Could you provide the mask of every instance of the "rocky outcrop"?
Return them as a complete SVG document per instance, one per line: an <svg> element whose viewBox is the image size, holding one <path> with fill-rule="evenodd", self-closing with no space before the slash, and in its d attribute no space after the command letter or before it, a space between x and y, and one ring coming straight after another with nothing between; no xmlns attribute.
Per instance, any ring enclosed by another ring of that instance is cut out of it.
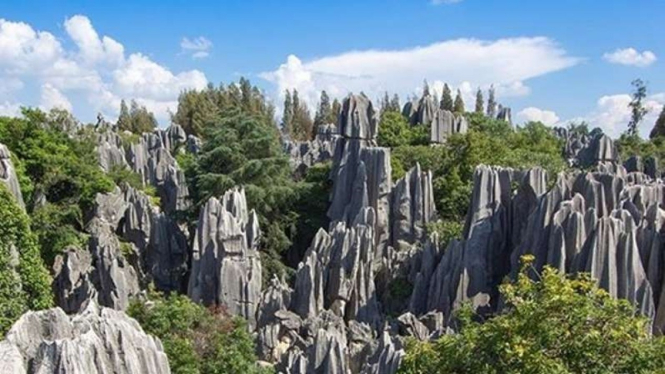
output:
<svg viewBox="0 0 665 374"><path fill-rule="evenodd" d="M105 129L104 131L97 134L97 146L96 148L99 159L99 166L106 172L108 172L115 167L128 167L124 152L122 139L118 133L114 132L109 129Z"/></svg>
<svg viewBox="0 0 665 374"><path fill-rule="evenodd" d="M224 305L230 313L242 316L248 320L252 329L256 324L256 313L261 295L262 275L258 249L260 233L256 212L248 210L244 190L235 188L226 192L220 200L211 197L200 212L192 253L191 273L188 286L188 294L192 300L208 305Z"/></svg>
<svg viewBox="0 0 665 374"><path fill-rule="evenodd" d="M417 242L424 242L426 225L433 221L436 215L436 210L434 200L432 182L432 173L422 171L418 163L403 178L397 181L392 192L391 214L392 246L397 250L401 250L406 248Z"/></svg>
<svg viewBox="0 0 665 374"><path fill-rule="evenodd" d="M335 152L335 147L338 136L336 125L323 125L318 127L318 132L314 140L298 142L287 141L285 144L286 153L289 155L291 166L297 178L304 176L309 168L315 164L328 161L332 159Z"/></svg>
<svg viewBox="0 0 665 374"><path fill-rule="evenodd" d="M15 168L11 159L11 154L6 145L0 144L0 181L5 184L10 193L14 196L17 202L21 208L25 209L25 205L19 183Z"/></svg>
<svg viewBox="0 0 665 374"><path fill-rule="evenodd" d="M332 222L340 221L350 225L362 209L371 206L376 214L374 232L377 252L383 251L387 245L390 238L389 216L390 212L390 193L392 186L390 158L390 149L377 147L375 141L377 126L377 119L371 101L363 95L357 96L351 95L344 100L339 129L341 136L337 144L331 172L331 178L334 182L328 216Z"/></svg>
<svg viewBox="0 0 665 374"><path fill-rule="evenodd" d="M626 160L623 165L628 173L637 172L643 173L653 179L654 179L660 176L659 171L658 161L655 157L651 156L646 157L643 159L639 156L633 155Z"/></svg>
<svg viewBox="0 0 665 374"><path fill-rule="evenodd" d="M60 307L67 313L76 313L86 308L90 302L97 299L97 290L94 284L95 280L95 269L92 264L92 255L88 251L75 248L69 248L61 255L57 256L53 267L53 271L56 276L52 286L55 297L56 304Z"/></svg>
<svg viewBox="0 0 665 374"><path fill-rule="evenodd" d="M570 165L585 168L589 168L597 165L600 163L616 163L618 160L618 153L614 144L613 140L599 130L595 130L588 134L578 131L570 131L564 128L555 128L555 134L564 141L564 147L563 151L564 155L568 160Z"/></svg>
<svg viewBox="0 0 665 374"><path fill-rule="evenodd" d="M0 342L0 373L52 373L75 374L113 373L124 374L169 374L170 370L167 357L159 340L145 333L136 321L121 312L106 308L101 308L92 303L78 315L68 316L59 308L36 312L27 312L17 321L6 335L6 339Z"/></svg>
<svg viewBox="0 0 665 374"><path fill-rule="evenodd" d="M440 144L444 143L448 137L454 134L462 134L468 132L468 123L465 117L459 114L455 114L450 111L442 109L438 109L434 114L433 119L431 122L430 135L430 143Z"/></svg>
<svg viewBox="0 0 665 374"><path fill-rule="evenodd" d="M511 109L512 108L508 107L499 106L499 108L496 119L497 118L498 120L502 120L512 125L512 120Z"/></svg>

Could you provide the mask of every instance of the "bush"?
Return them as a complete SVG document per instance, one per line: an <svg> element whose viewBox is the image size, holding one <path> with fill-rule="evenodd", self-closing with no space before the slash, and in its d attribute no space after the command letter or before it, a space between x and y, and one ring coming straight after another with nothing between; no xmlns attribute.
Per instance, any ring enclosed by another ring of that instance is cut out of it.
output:
<svg viewBox="0 0 665 374"><path fill-rule="evenodd" d="M37 310L48 308L52 306L53 300L51 293L51 278L41 259L35 236L30 229L29 218L19 206L14 198L4 185L0 182L0 336L4 336L9 327L25 312L30 309Z"/></svg>
<svg viewBox="0 0 665 374"><path fill-rule="evenodd" d="M665 345L662 338L652 339L648 332L648 319L635 315L634 307L627 301L614 299L606 292L598 288L595 281L584 275L573 278L565 277L552 268L545 268L538 281L529 278L531 256L526 262L516 282L503 284L499 290L507 305L503 313L483 323L475 322L470 305L465 306L459 314L461 329L459 334L444 336L435 342L419 343L412 341L408 344L407 355L400 369L401 373L580 373L646 373L661 372L665 364Z"/></svg>
<svg viewBox="0 0 665 374"><path fill-rule="evenodd" d="M149 302L134 301L128 309L128 314L139 322L145 331L160 338L168 357L172 373L177 374L193 373L208 374L239 373L250 374L269 373L270 370L259 368L252 336L250 335L245 321L240 318L229 317L222 309L207 309L193 302L185 296L173 295L165 297L155 293L151 293Z"/></svg>

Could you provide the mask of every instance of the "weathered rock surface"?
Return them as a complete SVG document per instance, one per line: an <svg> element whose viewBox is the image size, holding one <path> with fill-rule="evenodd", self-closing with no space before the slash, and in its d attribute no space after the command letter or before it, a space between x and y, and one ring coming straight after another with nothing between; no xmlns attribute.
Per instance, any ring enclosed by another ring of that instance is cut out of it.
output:
<svg viewBox="0 0 665 374"><path fill-rule="evenodd" d="M507 107L499 106L499 109L497 115L497 119L505 121L512 125L512 121L511 108Z"/></svg>
<svg viewBox="0 0 665 374"><path fill-rule="evenodd" d="M397 181L392 192L391 214L392 230L392 238L391 243L395 249L400 250L410 247L413 243L424 241L426 225L434 220L436 215L436 210L434 200L432 182L432 172L422 172L420 165L416 164L403 178Z"/></svg>
<svg viewBox="0 0 665 374"><path fill-rule="evenodd" d="M0 181L5 184L10 193L14 196L19 206L25 209L25 205L16 173L16 170L11 159L11 154L6 145L0 144Z"/></svg>
<svg viewBox="0 0 665 374"><path fill-rule="evenodd" d="M436 144L443 144L449 136L460 133L462 134L468 132L468 123L465 117L461 115L453 113L447 110L439 109L434 114L431 122L430 135L430 142Z"/></svg>
<svg viewBox="0 0 665 374"><path fill-rule="evenodd" d="M336 125L319 126L318 131L314 140L310 141L297 142L289 141L285 143L285 149L290 159L291 166L296 177L302 177L310 167L317 163L325 162L332 159L335 152L335 147L338 136Z"/></svg>
<svg viewBox="0 0 665 374"><path fill-rule="evenodd" d="M200 212L193 249L191 271L188 287L188 294L192 300L208 305L225 305L230 313L245 317L253 328L256 324L256 314L261 295L261 266L258 249L260 231L256 212L248 210L244 190L235 188L226 192L220 200L211 197Z"/></svg>
<svg viewBox="0 0 665 374"><path fill-rule="evenodd" d="M80 314L68 316L59 308L36 312L27 312L17 321L6 335L6 339L0 342L0 372L13 374L30 373L93 374L98 373L138 374L169 374L170 370L167 357L159 340L145 333L136 321L121 312L106 308L101 308L92 303Z"/></svg>

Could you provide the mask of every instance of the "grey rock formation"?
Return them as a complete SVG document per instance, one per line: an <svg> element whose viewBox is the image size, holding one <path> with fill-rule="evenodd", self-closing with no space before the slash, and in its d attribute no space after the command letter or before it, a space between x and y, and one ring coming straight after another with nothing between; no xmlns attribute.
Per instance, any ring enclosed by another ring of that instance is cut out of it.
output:
<svg viewBox="0 0 665 374"><path fill-rule="evenodd" d="M296 177L302 177L310 167L317 163L325 162L332 159L335 152L335 147L338 137L336 125L323 125L318 127L318 132L314 140L297 142L287 141L284 146L287 154L289 155L291 166Z"/></svg>
<svg viewBox="0 0 665 374"><path fill-rule="evenodd" d="M124 153L122 139L119 134L108 129L103 132L97 134L97 145L96 149L98 154L100 167L106 172L110 171L114 167L127 167L127 162Z"/></svg>
<svg viewBox="0 0 665 374"><path fill-rule="evenodd" d="M0 181L5 184L10 193L14 196L18 204L25 210L25 205L16 173L15 168L11 159L11 154L6 145L0 144Z"/></svg>
<svg viewBox="0 0 665 374"><path fill-rule="evenodd" d="M453 134L464 133L468 132L468 123L465 117L459 114L455 114L447 110L439 109L435 112L431 122L430 135L430 143L440 144L445 143L446 139Z"/></svg>
<svg viewBox="0 0 665 374"><path fill-rule="evenodd" d="M411 124L420 124L429 125L434 119L435 114L438 108L438 104L434 98L430 95L425 95L419 100L415 122Z"/></svg>
<svg viewBox="0 0 665 374"><path fill-rule="evenodd" d="M188 293L192 300L208 305L225 305L230 313L245 317L253 329L256 324L256 314L261 295L261 266L258 249L260 231L256 212L248 210L244 190L235 188L226 192L220 200L211 197L200 212L193 249L191 271L188 288Z"/></svg>
<svg viewBox="0 0 665 374"><path fill-rule="evenodd" d="M511 108L507 107L500 106L497 115L497 119L505 121L512 125L512 121Z"/></svg>
<svg viewBox="0 0 665 374"><path fill-rule="evenodd" d="M643 173L653 179L659 176L658 167L658 162L656 158L652 156L649 156L643 159L639 156L633 155L626 160L623 164L624 167L628 173L637 172Z"/></svg>
<svg viewBox="0 0 665 374"><path fill-rule="evenodd" d="M69 248L63 254L56 257L53 268L55 276L53 284L53 289L57 305L61 307L66 313L76 313L86 308L91 301L96 300L97 296L97 291L94 284L95 269L92 265L92 257L89 251L73 248Z"/></svg>
<svg viewBox="0 0 665 374"><path fill-rule="evenodd" d="M416 164L403 178L397 181L392 192L391 217L392 226L391 228L392 238L391 243L395 249L401 250L411 246L411 244L424 241L426 225L434 220L436 215L436 210L434 200L432 182L432 172L422 172L419 164Z"/></svg>
<svg viewBox="0 0 665 374"><path fill-rule="evenodd" d="M618 161L618 153L612 139L607 136L600 131L593 131L588 135L575 131L569 131L563 128L555 128L555 134L564 140L564 155L568 160L570 165L585 168L593 167L601 163L609 162L614 163Z"/></svg>
<svg viewBox="0 0 665 374"><path fill-rule="evenodd" d="M79 315L68 316L59 308L36 312L27 312L14 324L0 345L0 372L17 374L26 373L98 374L106 373L131 374L169 374L170 370L167 357L159 340L145 333L136 321L128 317L122 312L99 307L92 303Z"/></svg>

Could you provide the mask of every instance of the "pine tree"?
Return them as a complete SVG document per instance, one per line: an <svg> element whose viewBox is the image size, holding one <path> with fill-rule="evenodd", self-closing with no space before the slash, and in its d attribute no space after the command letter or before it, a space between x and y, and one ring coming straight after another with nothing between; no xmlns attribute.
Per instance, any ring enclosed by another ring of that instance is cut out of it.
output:
<svg viewBox="0 0 665 374"><path fill-rule="evenodd" d="M635 89L632 96L632 101L628 104L631 109L631 119L628 125L628 129L627 131L629 135L637 135L638 131L637 127L644 117L648 112L648 109L645 107L643 102L646 97L647 93L647 89L645 83L641 79L637 79L631 83Z"/></svg>
<svg viewBox="0 0 665 374"><path fill-rule="evenodd" d="M290 134L292 139L297 140L308 140L312 138L313 132L313 123L310 117L309 111L305 103L300 101L298 91L294 88L292 96L293 106L292 133Z"/></svg>
<svg viewBox="0 0 665 374"><path fill-rule="evenodd" d="M450 88L446 82L443 89L442 96L440 104L440 108L445 110L452 111L453 111L453 104L454 106L452 95Z"/></svg>
<svg viewBox="0 0 665 374"><path fill-rule="evenodd" d="M120 113L116 125L120 131L131 131L131 120L128 108L124 99L120 102Z"/></svg>
<svg viewBox="0 0 665 374"><path fill-rule="evenodd" d="M331 116L332 109L329 97L325 90L321 92L319 106L315 115L314 126L317 128L322 125L326 124Z"/></svg>
<svg viewBox="0 0 665 374"><path fill-rule="evenodd" d="M491 86L489 90L489 96L487 104L487 116L491 118L496 118L497 113L496 112L497 105L495 97L495 91L494 86Z"/></svg>
<svg viewBox="0 0 665 374"><path fill-rule="evenodd" d="M458 88L456 97L454 103L454 111L455 113L459 113L461 114L465 112L465 105L460 91Z"/></svg>
<svg viewBox="0 0 665 374"><path fill-rule="evenodd" d="M331 119L330 117L329 122L330 123L337 125L338 119L341 113L341 111L342 107L340 102L336 99L334 99L332 107Z"/></svg>
<svg viewBox="0 0 665 374"><path fill-rule="evenodd" d="M383 115L386 111L390 111L391 110L390 105L390 98L388 92L386 91L380 102L380 114Z"/></svg>
<svg viewBox="0 0 665 374"><path fill-rule="evenodd" d="M293 103L291 94L288 88L285 92L285 97L283 113L282 120L282 128L285 133L291 135L293 131L292 127L293 123Z"/></svg>
<svg viewBox="0 0 665 374"><path fill-rule="evenodd" d="M663 108L657 120L655 125L650 134L650 138L655 138L659 136L665 136L665 106L663 106Z"/></svg>
<svg viewBox="0 0 665 374"><path fill-rule="evenodd" d="M482 92L479 88L476 93L475 112L483 115L484 111L484 100Z"/></svg>
<svg viewBox="0 0 665 374"><path fill-rule="evenodd" d="M393 111L400 112L401 110L400 100L398 95L396 94L394 94L391 100L389 105L391 110Z"/></svg>

